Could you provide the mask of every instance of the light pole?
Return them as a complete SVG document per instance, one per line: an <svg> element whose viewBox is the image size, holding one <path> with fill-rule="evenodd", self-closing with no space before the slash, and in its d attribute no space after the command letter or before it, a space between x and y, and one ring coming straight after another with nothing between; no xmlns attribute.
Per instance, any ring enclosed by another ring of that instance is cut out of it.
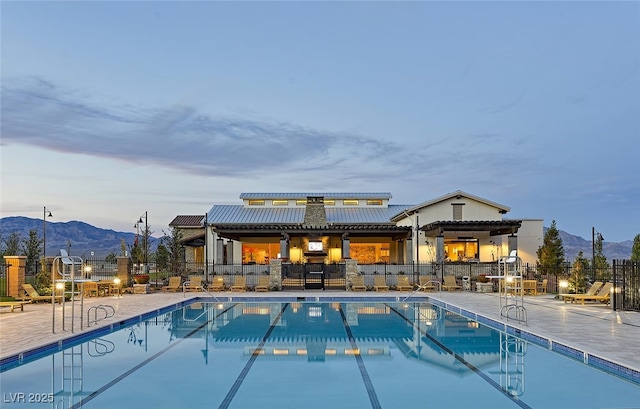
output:
<svg viewBox="0 0 640 409"><path fill-rule="evenodd" d="M47 268L46 247L46 218L49 217L53 217L51 212L47 210L46 206L44 206L43 215L43 269L45 276L47 273Z"/></svg>
<svg viewBox="0 0 640 409"><path fill-rule="evenodd" d="M148 274L147 268L148 258L148 213L146 210L145 213L138 219L137 224L143 223L142 222L144 217L145 228L143 232L144 259L143 270L143 274Z"/></svg>

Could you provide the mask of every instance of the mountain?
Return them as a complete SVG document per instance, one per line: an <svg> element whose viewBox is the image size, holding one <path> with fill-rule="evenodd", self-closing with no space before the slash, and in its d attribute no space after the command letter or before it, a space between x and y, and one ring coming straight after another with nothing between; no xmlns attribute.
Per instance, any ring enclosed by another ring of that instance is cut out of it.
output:
<svg viewBox="0 0 640 409"><path fill-rule="evenodd" d="M579 236L572 235L559 229L559 236L562 242L565 253L565 261L573 262L581 250L583 253L583 258L591 259L592 255L592 240L586 240ZM631 239L626 241L617 243L615 242L603 242L603 253L607 260L610 262L615 259L629 259L631 256L633 242ZM548 228L544 228L544 232L545 234Z"/></svg>
<svg viewBox="0 0 640 409"><path fill-rule="evenodd" d="M86 258L92 256L96 258L103 258L112 253L119 255L121 251L121 240L124 239L128 250L133 245L136 234L128 232L119 232L112 230L99 228L80 221L60 222L46 222L46 239L47 255L52 256L59 254L60 249L70 250L69 254ZM41 238L43 231L43 220L24 217L6 217L0 219L0 233L3 239L15 232L28 239L30 229L35 229ZM155 251L160 239L153 237L149 239L151 251Z"/></svg>
<svg viewBox="0 0 640 409"><path fill-rule="evenodd" d="M46 222L47 255L54 255L59 253L59 249L67 249L70 242L71 255L78 255L84 258L91 256L93 251L93 257L102 258L111 253L120 254L121 239L124 239L128 249L132 246L136 234L129 232L119 232L112 230L99 228L80 221L60 222ZM0 220L0 233L4 239L11 233L16 232L27 238L31 229L36 229L38 235L42 236L43 223L41 219L35 219L24 217L5 217ZM565 260L572 262L581 250L584 258L591 259L592 249L591 241L559 230L559 235L562 240L565 253ZM614 259L630 259L633 240L618 243L603 242L603 252L609 262ZM150 237L150 244L151 252L155 250L161 239ZM545 234L548 228L544 228Z"/></svg>

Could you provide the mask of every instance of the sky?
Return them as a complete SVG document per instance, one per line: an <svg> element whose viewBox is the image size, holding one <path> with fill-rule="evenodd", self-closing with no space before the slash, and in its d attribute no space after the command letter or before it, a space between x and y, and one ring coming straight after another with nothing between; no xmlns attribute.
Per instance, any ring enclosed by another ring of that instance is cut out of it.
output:
<svg viewBox="0 0 640 409"><path fill-rule="evenodd" d="M391 192L393 204L417 204L459 190L511 207L507 218L555 220L559 229L590 239L593 226L608 242L630 240L640 232L640 1L528 1L302 2L128 1L114 2L2 1L0 5L1 63L0 216L43 217L44 207L54 215L48 222L79 220L103 228L133 232L136 220L146 213L155 237L161 235L175 215L206 214L214 204L239 204L242 192Z"/></svg>

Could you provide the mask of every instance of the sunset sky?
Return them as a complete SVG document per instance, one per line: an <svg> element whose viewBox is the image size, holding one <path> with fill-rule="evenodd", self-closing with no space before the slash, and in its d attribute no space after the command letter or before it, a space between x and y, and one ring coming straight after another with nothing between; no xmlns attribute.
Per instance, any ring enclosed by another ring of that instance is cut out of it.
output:
<svg viewBox="0 0 640 409"><path fill-rule="evenodd" d="M1 216L42 217L44 205L55 215L51 222L79 220L104 228L128 231L145 211L157 236L177 214L205 214L213 204L239 204L241 192L392 192L392 204L415 204L460 190L512 207L506 218L542 218L546 227L555 219L559 229L590 239L592 225L609 241L631 240L640 230L640 2L533 1L299 2L185 2L1 1L0 6L1 29Z"/></svg>

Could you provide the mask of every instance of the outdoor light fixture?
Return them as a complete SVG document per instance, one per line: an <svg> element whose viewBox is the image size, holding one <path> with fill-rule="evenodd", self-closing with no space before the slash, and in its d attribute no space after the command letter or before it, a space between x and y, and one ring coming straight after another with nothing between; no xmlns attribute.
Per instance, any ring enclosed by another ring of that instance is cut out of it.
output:
<svg viewBox="0 0 640 409"><path fill-rule="evenodd" d="M43 270L45 274L47 273L46 268L47 270L46 248L46 218L49 217L53 217L51 212L47 210L46 206L44 206L43 215Z"/></svg>
<svg viewBox="0 0 640 409"><path fill-rule="evenodd" d="M560 280L559 282L559 286L562 290L566 290L568 288L569 284L570 283L566 280Z"/></svg>
<svg viewBox="0 0 640 409"><path fill-rule="evenodd" d="M143 270L144 274L147 274L148 252L148 213L146 210L145 213L140 216L134 227L138 227L142 223L144 217L145 228L143 232L144 259L144 265Z"/></svg>

